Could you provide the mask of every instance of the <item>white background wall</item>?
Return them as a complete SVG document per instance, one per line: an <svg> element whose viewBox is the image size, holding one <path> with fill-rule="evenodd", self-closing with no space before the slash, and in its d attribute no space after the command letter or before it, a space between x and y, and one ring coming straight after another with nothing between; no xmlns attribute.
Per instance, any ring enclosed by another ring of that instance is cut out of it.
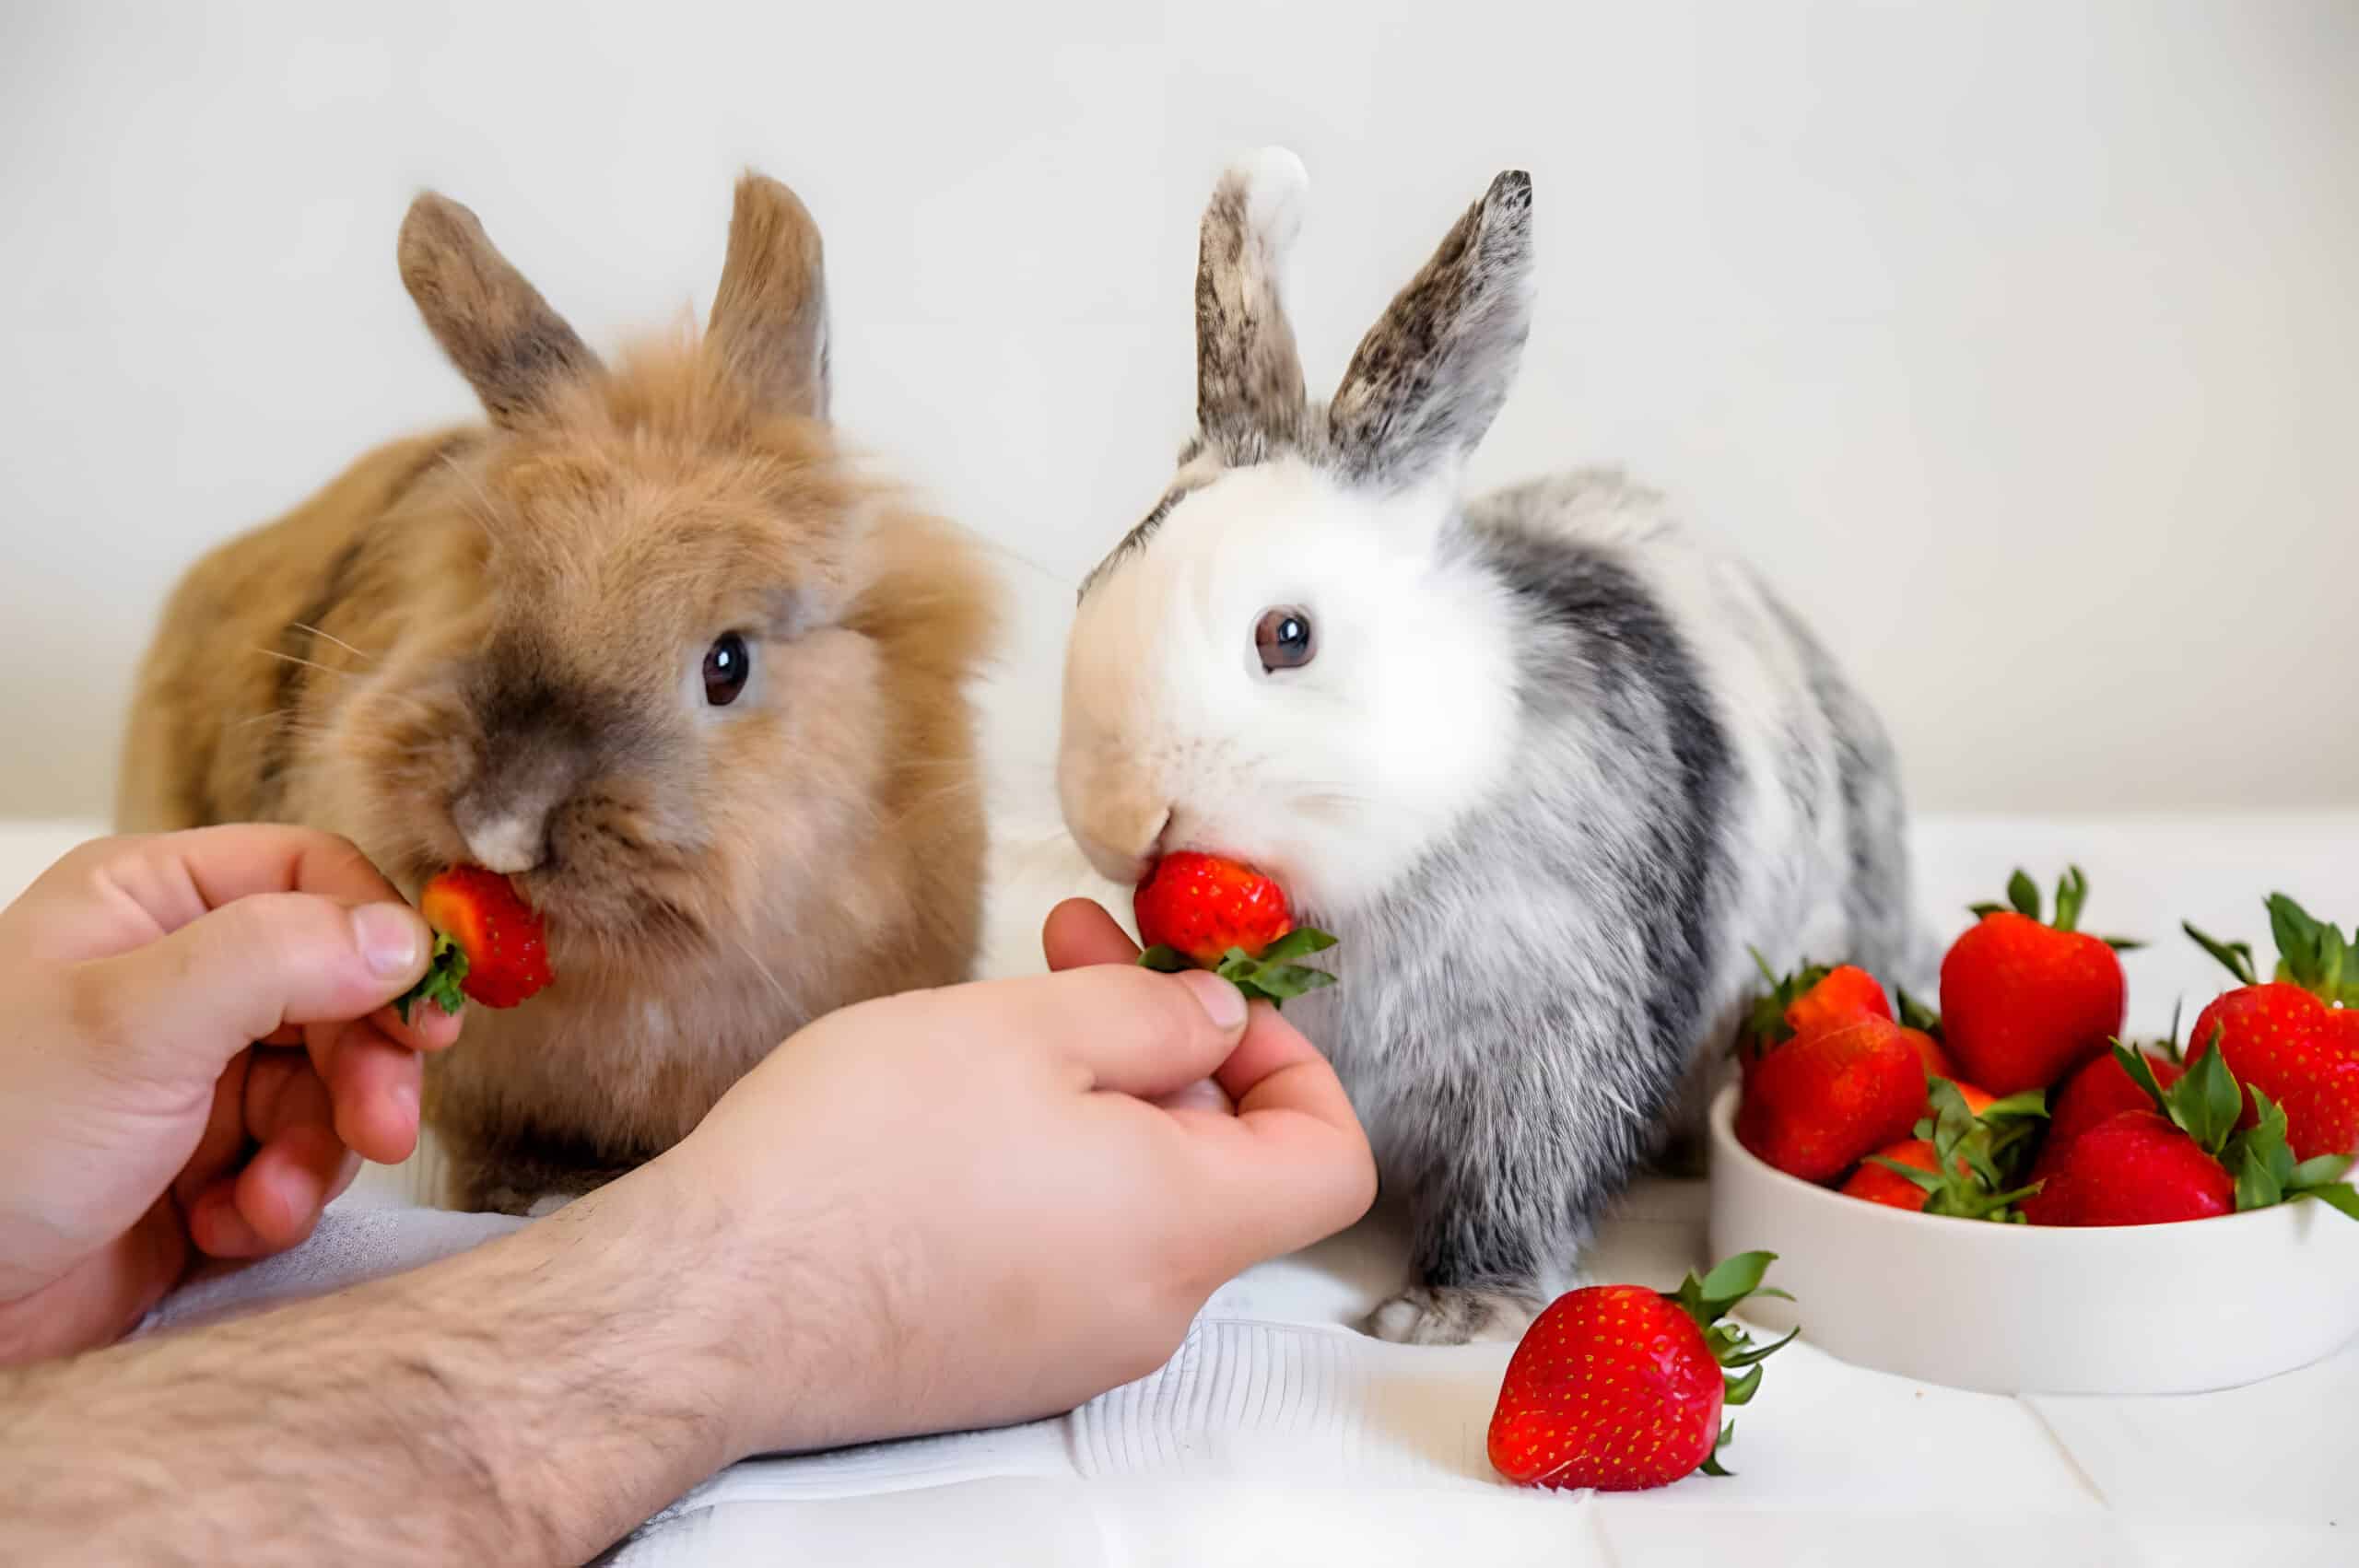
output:
<svg viewBox="0 0 2359 1568"><path fill-rule="evenodd" d="M472 409L397 285L392 237L417 186L457 195L594 345L710 302L734 172L751 162L794 183L824 223L832 257L840 419L964 519L1019 554L1029 621L1015 686L1046 695L1071 582L1156 494L1190 412L1193 225L1215 170L1241 146L1289 143L1314 175L1295 290L1306 363L1329 383L1373 313L1496 169L1529 167L1537 183L1543 293L1523 380L1477 467L1486 481L1575 461L1623 461L1762 559L1893 718L1921 806L2052 812L2359 802L2352 629L2359 590L2359 12L2350 0L1940 6L1110 3L897 6L141 6L18 0L0 24L0 815L102 810L127 676L169 581L203 546L294 501L370 442Z"/></svg>

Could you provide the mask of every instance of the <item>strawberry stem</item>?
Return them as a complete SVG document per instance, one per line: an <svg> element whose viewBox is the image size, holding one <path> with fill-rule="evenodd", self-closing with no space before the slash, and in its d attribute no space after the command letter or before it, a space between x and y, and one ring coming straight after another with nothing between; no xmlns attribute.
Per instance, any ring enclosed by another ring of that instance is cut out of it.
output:
<svg viewBox="0 0 2359 1568"><path fill-rule="evenodd" d="M448 935L437 931L428 969L417 984L392 1003L403 1023L409 1023L412 1007L420 1000L429 1001L445 1013L456 1017L465 1002L461 987L468 972L468 959L464 950Z"/></svg>

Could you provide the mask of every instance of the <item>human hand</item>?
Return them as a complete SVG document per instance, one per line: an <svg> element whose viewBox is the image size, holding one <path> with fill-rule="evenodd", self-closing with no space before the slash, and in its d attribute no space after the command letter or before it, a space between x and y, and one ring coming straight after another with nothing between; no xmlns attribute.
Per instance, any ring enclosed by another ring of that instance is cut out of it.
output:
<svg viewBox="0 0 2359 1568"><path fill-rule="evenodd" d="M299 1243L357 1169L356 1154L388 1164L406 1158L417 1140L421 1052L451 1045L460 1022L428 1008L405 1025L385 1005L423 975L430 942L426 926L350 843L288 826L230 826L93 842L70 852L0 915L0 989L11 1011L0 1040L0 1365L103 1344L125 1331L182 1275L193 1252L226 1258L258 1257Z"/></svg>
<svg viewBox="0 0 2359 1568"><path fill-rule="evenodd" d="M663 1158L676 1190L720 1197L714 1287L751 1302L741 1349L779 1375L749 1378L735 1365L723 1397L742 1411L739 1450L804 1447L1021 1420L1063 1410L1168 1361L1208 1294L1250 1264L1300 1247L1354 1223L1372 1203L1377 1181L1369 1146L1329 1064L1277 1013L1210 974L1161 975L1133 965L1136 950L1102 908L1076 899L1052 912L1043 936L1053 974L887 998L832 1014L800 1032L732 1090L687 1141ZM1229 1104L1175 1093L1210 1077Z"/></svg>

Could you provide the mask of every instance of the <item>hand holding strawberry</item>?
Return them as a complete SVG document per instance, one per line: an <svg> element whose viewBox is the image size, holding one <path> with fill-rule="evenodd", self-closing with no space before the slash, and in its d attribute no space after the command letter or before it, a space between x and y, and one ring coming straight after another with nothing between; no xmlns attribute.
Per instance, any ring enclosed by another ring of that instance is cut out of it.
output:
<svg viewBox="0 0 2359 1568"><path fill-rule="evenodd" d="M541 923L507 878L477 866L458 866L440 873L428 883L420 896L419 912L436 934L429 968L418 984L394 1001L399 1015L406 1022L413 1004L428 1000L446 1014L456 1015L466 999L492 1008L512 1008L535 994L553 980Z"/></svg>
<svg viewBox="0 0 2359 1568"><path fill-rule="evenodd" d="M1135 892L1133 907L1144 950L1138 963L1168 973L1191 967L1210 970L1231 981L1250 1000L1264 1000L1275 1004L1335 982L1333 975L1296 962L1333 946L1336 939L1320 930L1295 927L1286 895L1274 881L1238 862L1193 851L1180 851L1160 859Z"/></svg>
<svg viewBox="0 0 2359 1568"><path fill-rule="evenodd" d="M1537 1316L1509 1361L1488 1431L1488 1457L1503 1477L1528 1487L1633 1490L1665 1485L1696 1470L1724 1476L1716 1451L1733 1435L1733 1423L1722 1424L1724 1408L1749 1402L1759 1385L1762 1361L1794 1337L1756 1348L1743 1328L1720 1319L1749 1294L1785 1295L1760 1284L1774 1254L1752 1251L1731 1258L1699 1279L1691 1271L1675 1293L1630 1285L1594 1286L1567 1293Z"/></svg>

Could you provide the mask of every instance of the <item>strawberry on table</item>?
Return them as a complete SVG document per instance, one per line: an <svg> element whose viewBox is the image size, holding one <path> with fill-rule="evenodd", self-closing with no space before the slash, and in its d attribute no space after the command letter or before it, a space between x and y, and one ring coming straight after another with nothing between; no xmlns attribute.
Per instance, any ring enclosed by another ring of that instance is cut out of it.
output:
<svg viewBox="0 0 2359 1568"><path fill-rule="evenodd" d="M2183 929L2243 983L2212 1001L2198 1017L2192 1036L2193 1056L2217 1048L2248 1091L2244 1125L2250 1128L2259 1117L2256 1094L2265 1094L2283 1107L2290 1146L2297 1160L2359 1150L2359 935L2346 939L2333 924L2314 920L2292 897L2277 893L2267 901L2280 957L2274 980L2260 982L2248 943L2223 944L2189 924Z"/></svg>
<svg viewBox="0 0 2359 1568"><path fill-rule="evenodd" d="M1761 1381L1760 1363L1794 1336L1756 1348L1743 1328L1720 1318L1749 1294L1784 1295L1759 1283L1775 1254L1753 1251L1731 1258L1699 1279L1691 1271L1677 1292L1665 1293L1633 1285L1592 1286L1562 1295L1534 1320L1510 1359L1487 1433L1491 1464L1506 1478L1520 1485L1567 1489L1635 1490L1666 1485L1701 1468L1707 1474L1724 1475L1716 1450L1732 1436L1734 1422L1721 1423L1725 1408L1748 1403Z"/></svg>
<svg viewBox="0 0 2359 1568"><path fill-rule="evenodd" d="M1232 981L1250 998L1276 1003L1334 982L1334 976L1297 961L1334 945L1334 938L1322 931L1295 926L1286 895L1273 879L1239 862L1195 851L1179 851L1158 860L1133 894L1133 910L1143 945L1140 964L1167 972L1193 967L1215 971Z"/></svg>
<svg viewBox="0 0 2359 1568"><path fill-rule="evenodd" d="M553 977L541 921L505 877L480 867L463 865L440 872L425 885L419 902L419 912L437 935L427 976L393 1004L405 1022L412 1004L423 999L455 1015L464 999L493 1008L514 1007L548 985Z"/></svg>
<svg viewBox="0 0 2359 1568"><path fill-rule="evenodd" d="M1734 1127L1739 1141L1765 1162L1807 1181L1832 1182L1869 1153L1907 1137L1927 1106L1927 1079L1920 1060L1891 1019L1872 1015L1822 1033L1796 1036L1760 1060L1743 1093Z"/></svg>
<svg viewBox="0 0 2359 1568"><path fill-rule="evenodd" d="M1998 1095L2052 1085L2084 1062L2103 1053L2123 1023L2127 989L2116 950L2137 944L2084 934L2075 930L2088 885L2079 868L2071 868L2058 885L2054 923L2042 924L2039 891L2024 872L2014 872L2008 888L2012 908L1977 905L1978 922L1953 943L1941 966L1941 999L1945 1047L1965 1076Z"/></svg>

